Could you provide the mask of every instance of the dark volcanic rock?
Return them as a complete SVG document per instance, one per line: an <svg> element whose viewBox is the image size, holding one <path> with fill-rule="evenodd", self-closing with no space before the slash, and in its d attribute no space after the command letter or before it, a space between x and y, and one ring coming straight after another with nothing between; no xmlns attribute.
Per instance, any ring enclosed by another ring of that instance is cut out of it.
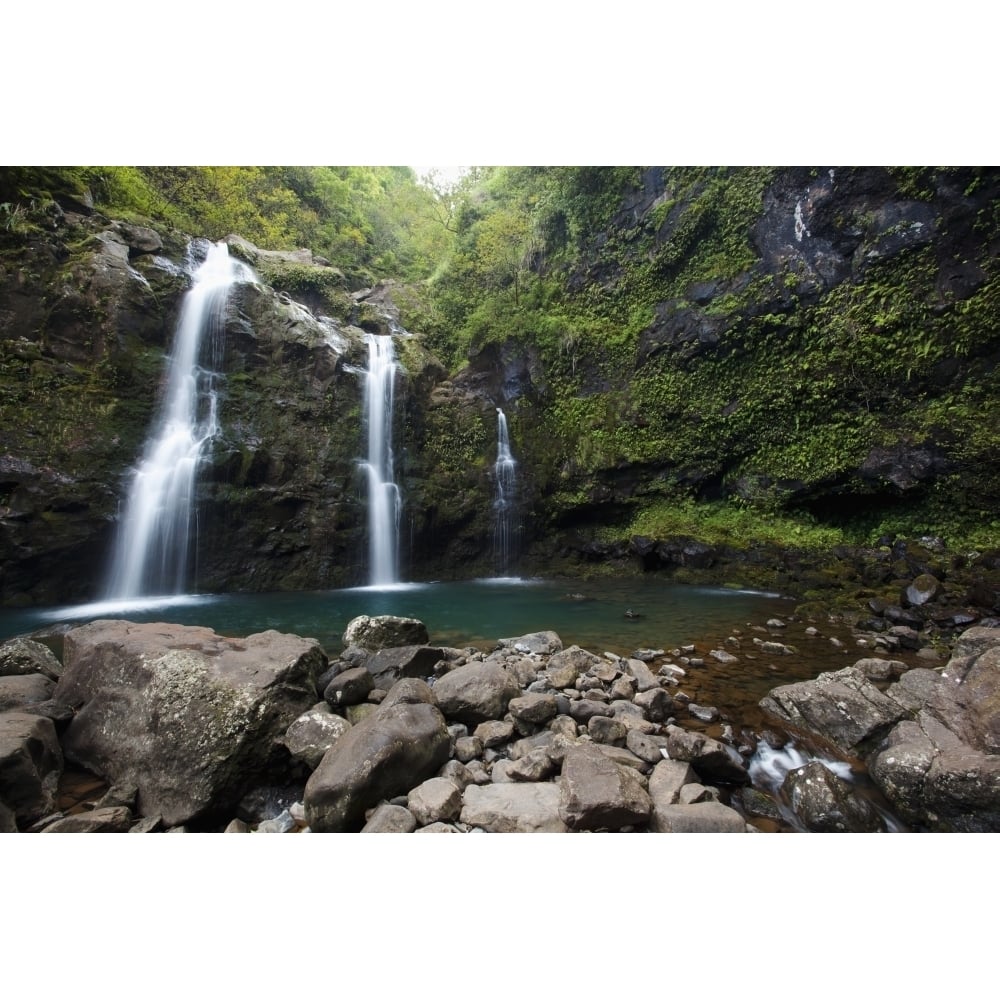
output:
<svg viewBox="0 0 1000 1000"><path fill-rule="evenodd" d="M342 832L361 828L366 811L381 802L406 793L435 774L448 758L450 742L444 718L435 706L425 703L401 703L382 704L336 742L324 757L306 785L304 802L310 828L317 832Z"/></svg>
<svg viewBox="0 0 1000 1000"><path fill-rule="evenodd" d="M781 788L788 797L793 811L808 829L815 832L875 832L884 828L881 819L869 802L857 795L850 784L830 771L820 762L815 760L788 773Z"/></svg>
<svg viewBox="0 0 1000 1000"><path fill-rule="evenodd" d="M315 703L315 677L326 667L326 658L317 642L271 631L239 639L226 639L203 627L99 621L68 632L65 638L65 669L56 691L56 699L79 710L62 740L67 757L112 782L137 786L142 815L161 814L167 826L177 825L200 815L232 808L250 788L281 772L290 759L279 740L292 722Z"/></svg>
<svg viewBox="0 0 1000 1000"><path fill-rule="evenodd" d="M22 712L13 711L0 714L0 802L15 815L23 827L53 811L59 782L63 767L63 758L53 723L47 718Z"/></svg>
<svg viewBox="0 0 1000 1000"><path fill-rule="evenodd" d="M493 662L469 663L445 675L436 682L433 689L438 704L445 717L474 726L486 721L502 719L510 701L521 693L520 688L513 676L503 667Z"/></svg>

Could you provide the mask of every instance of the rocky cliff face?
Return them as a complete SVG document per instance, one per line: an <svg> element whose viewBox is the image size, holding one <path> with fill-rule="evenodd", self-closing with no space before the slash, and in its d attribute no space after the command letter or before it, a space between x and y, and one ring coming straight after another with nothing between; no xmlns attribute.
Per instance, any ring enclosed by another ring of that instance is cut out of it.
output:
<svg viewBox="0 0 1000 1000"><path fill-rule="evenodd" d="M719 171L649 168L622 195L619 210L604 231L588 233L571 265L543 252L532 259L537 287L557 288L568 323L555 337L527 284L516 325L474 342L465 365L449 374L422 343L420 326L395 340L405 374L397 391L396 466L404 497L404 574L412 579L492 571L492 465L496 455L496 406L506 409L517 463L527 569L576 560L620 558L651 567L677 562L648 556L659 548L604 543L602 530L627 540L636 514L670 497L725 498L829 522L926 508L929 531L941 510L993 518L1000 501L994 446L1000 438L1000 409L991 386L999 358L997 170L776 169ZM0 596L5 604L73 601L97 597L127 480L153 416L181 299L189 283L186 236L102 217L69 202L34 210L0 231ZM229 300L221 427L200 480L198 590L323 588L361 583L365 577L365 506L361 476L363 334L399 327L398 288L352 289L339 270L308 251L268 252L230 236L230 251L254 265L261 282L240 285ZM615 338L588 332L585 316L621 317Z"/></svg>
<svg viewBox="0 0 1000 1000"><path fill-rule="evenodd" d="M0 255L0 534L0 599L9 604L54 603L98 597L131 467L136 462L155 411L180 302L190 283L187 237L54 208L43 224L25 234L5 233ZM389 334L394 310L385 289L349 291L340 272L306 252L265 253L234 236L230 250L258 268L268 282L238 284L229 298L220 415L222 429L199 476L197 578L191 586L204 591L289 589L346 585L364 581L364 498L356 461L362 451L363 333ZM416 342L408 342L401 395L408 408L419 408L442 369ZM407 444L401 415L400 439Z"/></svg>

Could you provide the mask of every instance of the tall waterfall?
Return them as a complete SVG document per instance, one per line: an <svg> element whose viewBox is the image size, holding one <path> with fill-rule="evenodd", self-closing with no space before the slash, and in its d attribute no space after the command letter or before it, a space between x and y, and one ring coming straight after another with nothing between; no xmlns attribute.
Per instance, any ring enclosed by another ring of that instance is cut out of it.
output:
<svg viewBox="0 0 1000 1000"><path fill-rule="evenodd" d="M369 585L377 587L393 585L398 582L398 542L401 507L401 495L394 479L394 461L392 445L392 430L395 376L398 370L392 336L367 334L368 358L364 396L367 437L367 460L363 463L367 476L368 495Z"/></svg>
<svg viewBox="0 0 1000 1000"><path fill-rule="evenodd" d="M501 576L509 575L515 554L517 527L515 502L516 498L516 463L511 453L506 417L502 409L497 406L498 422L497 456L494 466L494 548L496 572Z"/></svg>
<svg viewBox="0 0 1000 1000"><path fill-rule="evenodd" d="M169 361L166 391L145 446L143 458L133 474L116 543L106 595L111 600L183 593L188 584L187 569L193 537L192 527L197 467L205 447L219 431L217 415L217 372L198 363L203 354L217 367L221 362L226 302L231 285L238 280L253 280L253 272L245 265L230 258L225 242L209 246L205 261L193 272L193 284L184 297Z"/></svg>

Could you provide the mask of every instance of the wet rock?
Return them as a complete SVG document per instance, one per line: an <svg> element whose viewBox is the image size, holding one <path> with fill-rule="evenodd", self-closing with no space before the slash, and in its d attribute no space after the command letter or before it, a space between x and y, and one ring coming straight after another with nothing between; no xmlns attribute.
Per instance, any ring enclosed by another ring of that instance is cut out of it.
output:
<svg viewBox="0 0 1000 1000"><path fill-rule="evenodd" d="M868 801L858 795L850 784L833 773L819 761L814 760L789 772L784 779L782 790L789 800L792 810L807 829L816 832L875 832L884 828L881 818Z"/></svg>
<svg viewBox="0 0 1000 1000"><path fill-rule="evenodd" d="M511 700L520 695L520 689L515 680L506 669L494 663L469 663L452 671L438 680L433 689L438 704L445 717L473 725L502 718Z"/></svg>
<svg viewBox="0 0 1000 1000"><path fill-rule="evenodd" d="M740 798L744 811L749 815L778 821L782 818L780 808L773 798L760 790L750 787L745 787L740 790Z"/></svg>
<svg viewBox="0 0 1000 1000"><path fill-rule="evenodd" d="M760 703L761 708L788 725L816 733L849 753L856 754L885 735L891 727L908 713L899 704L880 692L859 670L849 667L839 671L824 673L813 680L786 685L773 689Z"/></svg>
<svg viewBox="0 0 1000 1000"><path fill-rule="evenodd" d="M429 642L429 635L425 624L417 619L389 615L373 616L362 615L355 618L347 626L343 635L344 646L355 646L375 651L393 647L425 645Z"/></svg>
<svg viewBox="0 0 1000 1000"><path fill-rule="evenodd" d="M295 759L300 760L311 769L315 769L328 749L351 728L351 724L343 717L333 713L326 702L321 702L295 720L289 727L283 737L283 742Z"/></svg>
<svg viewBox="0 0 1000 1000"><path fill-rule="evenodd" d="M559 781L560 798L559 815L570 829L617 829L635 824L646 824L652 807L650 798L634 769L620 765L611 760L596 747L581 746L566 752Z"/></svg>
<svg viewBox="0 0 1000 1000"><path fill-rule="evenodd" d="M718 662L726 664L738 662L738 657L724 650L718 649L710 651L708 655Z"/></svg>
<svg viewBox="0 0 1000 1000"><path fill-rule="evenodd" d="M691 702L687 707L689 714L703 722L710 723L718 720L720 716L719 710L713 706L701 706Z"/></svg>
<svg viewBox="0 0 1000 1000"><path fill-rule="evenodd" d="M373 810L361 832L366 833L413 833L417 827L417 820L409 810L405 807L388 803L382 803Z"/></svg>
<svg viewBox="0 0 1000 1000"><path fill-rule="evenodd" d="M79 709L62 739L66 757L111 782L137 786L143 815L159 814L171 826L206 813L230 810L248 790L285 772L290 759L279 740L291 723L315 702L315 678L326 666L326 657L317 641L271 631L231 640L202 627L100 620L67 632L64 642L65 669L55 692L56 701Z"/></svg>
<svg viewBox="0 0 1000 1000"><path fill-rule="evenodd" d="M567 832L567 826L560 815L560 788L555 782L538 783L510 783L485 786L471 785L464 791L461 823L494 833L540 832Z"/></svg>
<svg viewBox="0 0 1000 1000"><path fill-rule="evenodd" d="M689 763L698 776L711 783L720 782L737 784L749 784L750 780L746 767L737 751L725 744L699 733L689 732L674 725L668 725L665 732L668 742L668 752L671 759Z"/></svg>
<svg viewBox="0 0 1000 1000"><path fill-rule="evenodd" d="M304 801L310 828L317 832L339 832L361 827L366 810L398 794L406 793L422 781L434 775L448 758L450 742L443 715L435 706L426 704L382 704L370 716L347 733L328 751L306 785Z"/></svg>
<svg viewBox="0 0 1000 1000"><path fill-rule="evenodd" d="M63 756L53 723L47 718L17 711L0 713L0 800L15 816L22 828L54 810L59 781L63 770Z"/></svg>

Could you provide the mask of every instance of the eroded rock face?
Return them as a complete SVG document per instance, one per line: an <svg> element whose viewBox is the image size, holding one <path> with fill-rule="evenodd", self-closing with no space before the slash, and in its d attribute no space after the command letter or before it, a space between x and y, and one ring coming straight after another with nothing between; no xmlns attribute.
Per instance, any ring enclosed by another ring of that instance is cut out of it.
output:
<svg viewBox="0 0 1000 1000"><path fill-rule="evenodd" d="M381 706L339 739L324 757L306 785L304 800L309 827L317 832L342 832L361 828L367 810L396 795L406 793L434 775L449 757L450 741L444 718L435 705L424 702L394 702Z"/></svg>
<svg viewBox="0 0 1000 1000"><path fill-rule="evenodd" d="M271 631L231 640L202 627L99 620L68 632L64 642L64 672L55 692L55 700L78 710L62 741L68 758L112 782L137 786L139 812L144 815L160 814L167 825L179 825L204 813L233 807L250 788L278 777L290 760L279 740L291 724L316 702L315 678L326 667L326 657L317 641Z"/></svg>

